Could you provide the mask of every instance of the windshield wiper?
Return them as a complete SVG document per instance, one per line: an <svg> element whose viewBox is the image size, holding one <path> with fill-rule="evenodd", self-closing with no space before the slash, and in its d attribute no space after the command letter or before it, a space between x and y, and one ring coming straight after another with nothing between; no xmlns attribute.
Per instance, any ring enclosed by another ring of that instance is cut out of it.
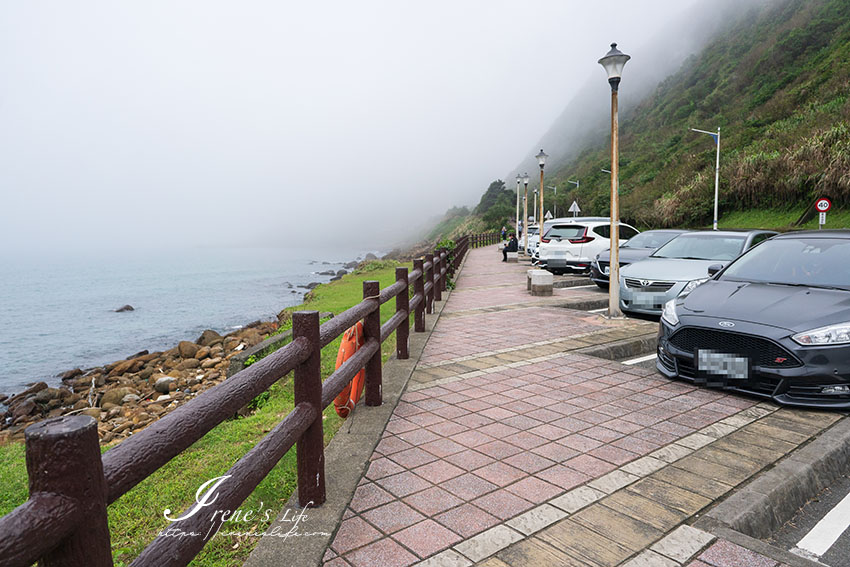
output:
<svg viewBox="0 0 850 567"><path fill-rule="evenodd" d="M764 282L770 285L780 285L796 287L802 287L833 290L848 291L848 288L844 287L826 285L822 285L803 283L779 282Z"/></svg>

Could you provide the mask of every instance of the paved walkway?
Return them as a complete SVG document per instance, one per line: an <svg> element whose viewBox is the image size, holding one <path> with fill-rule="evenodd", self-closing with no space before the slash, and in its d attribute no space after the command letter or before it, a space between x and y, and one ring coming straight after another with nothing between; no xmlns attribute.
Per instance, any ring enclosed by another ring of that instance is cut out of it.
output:
<svg viewBox="0 0 850 567"><path fill-rule="evenodd" d="M644 321L608 321L599 315L562 306L605 296L592 287L556 289L552 298L531 297L526 290L526 264L503 264L494 246L471 251L405 392L388 423L324 558L326 567L459 566L513 567L542 565L611 566L773 567L779 562L689 525L697 516L736 487L821 432L840 417L833 414L793 412L754 400L668 380L653 371L583 354L592 345L655 333L656 324Z"/></svg>

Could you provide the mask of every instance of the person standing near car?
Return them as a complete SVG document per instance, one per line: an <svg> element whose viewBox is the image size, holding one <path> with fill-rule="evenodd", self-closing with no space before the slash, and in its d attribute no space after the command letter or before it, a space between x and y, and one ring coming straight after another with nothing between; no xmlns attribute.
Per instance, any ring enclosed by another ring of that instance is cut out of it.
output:
<svg viewBox="0 0 850 567"><path fill-rule="evenodd" d="M502 250L503 254L503 262L507 262L507 252L518 252L518 241L514 234L510 233L510 238L508 242Z"/></svg>

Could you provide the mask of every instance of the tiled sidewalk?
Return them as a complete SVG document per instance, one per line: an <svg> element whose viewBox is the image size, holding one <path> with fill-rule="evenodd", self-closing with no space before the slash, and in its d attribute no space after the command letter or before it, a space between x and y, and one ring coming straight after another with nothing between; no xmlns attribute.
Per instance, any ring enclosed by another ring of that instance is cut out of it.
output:
<svg viewBox="0 0 850 567"><path fill-rule="evenodd" d="M683 524L713 502L832 423L831 417L810 413L808 418L748 399L667 380L653 371L571 352L594 341L651 332L655 327L645 322L614 323L589 313L530 303L524 284L527 266L501 263L491 247L472 251L403 396L384 432L324 559L327 566L466 566L478 563L492 567L539 565L641 566L745 567L778 563ZM589 291L564 289L563 294ZM474 311L485 305L493 311Z"/></svg>

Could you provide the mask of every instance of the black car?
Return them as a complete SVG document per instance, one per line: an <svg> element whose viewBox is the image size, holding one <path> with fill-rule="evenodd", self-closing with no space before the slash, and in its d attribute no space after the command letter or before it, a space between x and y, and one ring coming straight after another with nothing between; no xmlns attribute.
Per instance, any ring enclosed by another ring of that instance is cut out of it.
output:
<svg viewBox="0 0 850 567"><path fill-rule="evenodd" d="M619 266L623 266L644 259L657 249L679 235L689 231L683 230L650 230L638 234L622 244L619 248ZM590 267L590 278L599 288L607 289L609 284L610 254L610 249L607 249L597 255Z"/></svg>
<svg viewBox="0 0 850 567"><path fill-rule="evenodd" d="M657 369L668 377L678 377L698 384L749 393L791 406L850 409L850 231L831 231L821 230L778 235L757 245L723 268L719 265L710 267L711 279L665 304L659 328Z"/></svg>

